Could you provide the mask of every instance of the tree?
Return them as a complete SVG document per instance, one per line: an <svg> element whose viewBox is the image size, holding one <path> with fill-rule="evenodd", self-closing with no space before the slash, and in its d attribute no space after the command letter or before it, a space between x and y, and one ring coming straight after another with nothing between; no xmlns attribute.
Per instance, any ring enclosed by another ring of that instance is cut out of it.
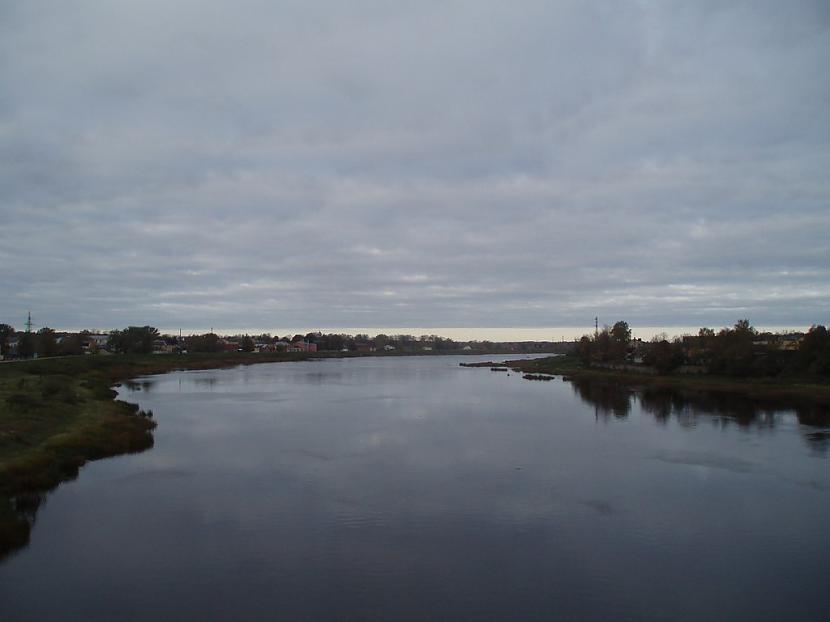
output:
<svg viewBox="0 0 830 622"><path fill-rule="evenodd" d="M624 321L618 321L613 326L611 330L611 335L615 342L627 344L631 339L631 331L629 325Z"/></svg>
<svg viewBox="0 0 830 622"><path fill-rule="evenodd" d="M606 325L595 337L595 351L594 358L602 362L606 362L610 359L611 341L610 330Z"/></svg>
<svg viewBox="0 0 830 622"><path fill-rule="evenodd" d="M822 325L816 325L811 327L800 343L798 354L798 364L800 369L819 375L830 375L830 332Z"/></svg>
<svg viewBox="0 0 830 622"><path fill-rule="evenodd" d="M36 347L39 356L44 357L55 356L58 351L58 346L55 335L55 331L48 327L43 327L37 332Z"/></svg>
<svg viewBox="0 0 830 622"><path fill-rule="evenodd" d="M15 333L15 329L11 326L7 324L0 324L0 355L4 355L8 354L9 344L11 338Z"/></svg>
<svg viewBox="0 0 830 622"><path fill-rule="evenodd" d="M243 352L253 352L255 349L255 342L250 336L246 335L242 339L240 343L240 347Z"/></svg>
<svg viewBox="0 0 830 622"><path fill-rule="evenodd" d="M36 354L36 341L35 334L30 332L26 332L21 334L18 341L17 354L20 358L30 358Z"/></svg>
<svg viewBox="0 0 830 622"><path fill-rule="evenodd" d="M619 361L624 360L627 354L629 344L631 340L631 331L629 325L624 321L617 321L610 330L609 360Z"/></svg>
<svg viewBox="0 0 830 622"><path fill-rule="evenodd" d="M149 326L137 327L133 325L121 331L116 330L111 332L108 341L108 346L115 351L125 353L151 353L153 350L153 342L159 336L159 332L156 328Z"/></svg>
<svg viewBox="0 0 830 622"><path fill-rule="evenodd" d="M754 361L753 346L756 332L747 319L737 321L733 329L724 329L720 331L713 341L709 370L714 373L718 373L735 376L746 376L752 374Z"/></svg>
<svg viewBox="0 0 830 622"><path fill-rule="evenodd" d="M222 350L222 345L218 336L213 333L208 333L201 335L194 335L187 338L187 349L191 352L218 352Z"/></svg>
<svg viewBox="0 0 830 622"><path fill-rule="evenodd" d="M617 321L612 328L604 326L602 330L592 336L584 335L580 340L577 346L577 354L585 364L600 362L606 362L621 361L625 359L631 338L631 331L626 321Z"/></svg>
<svg viewBox="0 0 830 622"><path fill-rule="evenodd" d="M83 354L82 336L78 334L73 334L65 337L60 342L58 350L59 354L64 355L79 355Z"/></svg>
<svg viewBox="0 0 830 622"><path fill-rule="evenodd" d="M749 334L754 335L757 333L756 328L752 327L748 319L742 319L738 320L734 326L734 331L741 334Z"/></svg>
<svg viewBox="0 0 830 622"><path fill-rule="evenodd" d="M644 362L648 365L654 367L659 373L664 374L674 370L684 362L683 350L681 341L672 343L665 339L655 338L648 349L644 357Z"/></svg>
<svg viewBox="0 0 830 622"><path fill-rule="evenodd" d="M588 335L583 335L580 339L577 345L577 353L583 364L590 364L593 358L594 343Z"/></svg>

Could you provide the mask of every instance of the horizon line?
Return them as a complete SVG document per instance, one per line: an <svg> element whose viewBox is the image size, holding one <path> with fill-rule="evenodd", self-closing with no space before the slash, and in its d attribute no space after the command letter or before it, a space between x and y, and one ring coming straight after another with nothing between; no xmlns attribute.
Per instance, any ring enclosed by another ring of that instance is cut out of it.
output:
<svg viewBox="0 0 830 622"><path fill-rule="evenodd" d="M503 327L323 327L308 328L218 327L175 328L158 327L160 334L190 336L212 332L220 336L272 334L272 336L301 335L317 332L333 334L403 335L434 335L459 341L543 341L556 342L577 340L584 335L594 334L594 325L589 327L579 326ZM633 326L629 324L633 339L649 339L664 333L670 338L697 333L702 326L680 325L651 325ZM791 332L806 332L810 327L787 325L768 325L753 326L760 332L784 333ZM90 328L54 328L58 332L79 332ZM95 329L99 334L121 329ZM709 326L717 330L731 326Z"/></svg>

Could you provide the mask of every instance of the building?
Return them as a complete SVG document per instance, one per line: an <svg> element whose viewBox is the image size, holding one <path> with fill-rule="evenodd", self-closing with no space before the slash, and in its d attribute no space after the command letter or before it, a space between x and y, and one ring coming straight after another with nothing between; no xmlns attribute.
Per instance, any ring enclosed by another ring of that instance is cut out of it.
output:
<svg viewBox="0 0 830 622"><path fill-rule="evenodd" d="M287 351L292 352L317 352L317 344L312 342L299 341L291 344L290 345Z"/></svg>

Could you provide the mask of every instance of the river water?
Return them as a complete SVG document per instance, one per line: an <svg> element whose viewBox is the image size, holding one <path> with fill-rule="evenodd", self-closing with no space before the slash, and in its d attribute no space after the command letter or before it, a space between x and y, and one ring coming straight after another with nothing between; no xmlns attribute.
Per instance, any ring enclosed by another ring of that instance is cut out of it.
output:
<svg viewBox="0 0 830 622"><path fill-rule="evenodd" d="M159 424L151 451L89 463L76 480L58 487L40 508L30 545L0 564L0 620L826 620L830 614L830 430L812 416L736 399L691 398L665 392L646 394L586 383L527 381L517 374L458 367L464 357L388 357L283 363L147 377L121 388L121 397L153 410Z"/></svg>

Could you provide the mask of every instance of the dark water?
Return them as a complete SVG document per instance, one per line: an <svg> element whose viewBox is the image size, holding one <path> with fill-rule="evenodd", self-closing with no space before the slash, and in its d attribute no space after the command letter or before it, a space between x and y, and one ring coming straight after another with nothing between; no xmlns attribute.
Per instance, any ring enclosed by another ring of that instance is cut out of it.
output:
<svg viewBox="0 0 830 622"><path fill-rule="evenodd" d="M830 428L802 423L793 411L762 409L740 400L690 399L664 392L641 395L597 385L524 381L517 375L457 367L461 358L417 357L340 360L263 365L230 370L177 373L144 379L122 390L123 397L153 410L159 423L152 451L88 464L78 479L55 490L40 510L29 547L0 564L0 620L830 620Z"/></svg>

